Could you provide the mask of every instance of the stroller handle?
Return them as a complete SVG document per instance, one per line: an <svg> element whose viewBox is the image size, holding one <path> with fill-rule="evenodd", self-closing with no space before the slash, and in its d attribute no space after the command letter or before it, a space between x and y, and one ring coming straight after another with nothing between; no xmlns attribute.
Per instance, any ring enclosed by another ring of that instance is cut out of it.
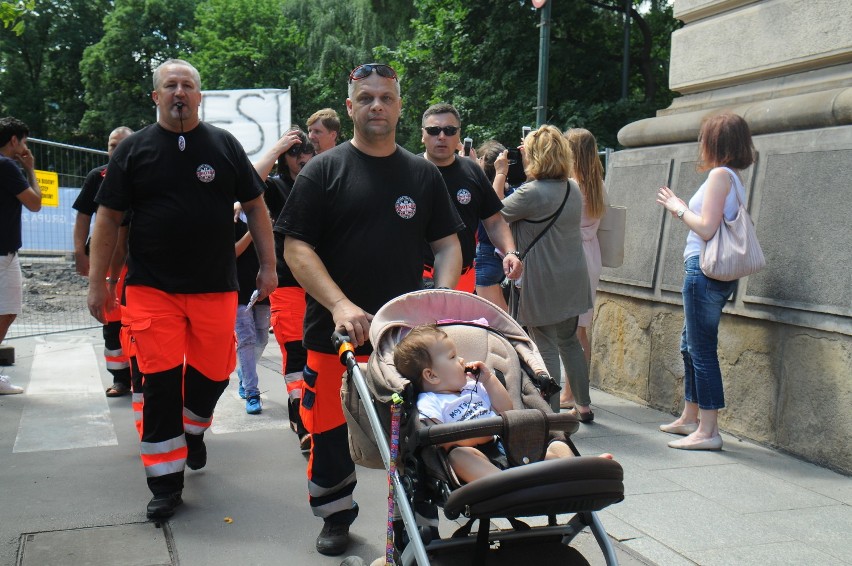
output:
<svg viewBox="0 0 852 566"><path fill-rule="evenodd" d="M333 346L337 351L342 364L346 365L347 358L351 355L354 356L354 351L355 349L351 342L350 337L344 331L336 330L332 335L331 339Z"/></svg>

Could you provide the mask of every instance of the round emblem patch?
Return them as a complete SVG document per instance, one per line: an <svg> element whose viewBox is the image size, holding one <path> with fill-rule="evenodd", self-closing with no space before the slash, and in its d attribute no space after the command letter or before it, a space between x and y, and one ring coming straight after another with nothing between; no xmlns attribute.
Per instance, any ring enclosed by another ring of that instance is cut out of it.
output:
<svg viewBox="0 0 852 566"><path fill-rule="evenodd" d="M460 204L465 205L470 204L472 196L469 190L463 188L458 191L456 196L457 200Z"/></svg>
<svg viewBox="0 0 852 566"><path fill-rule="evenodd" d="M215 171L212 166L206 164L202 164L197 167L196 174L199 180L205 183L212 182L215 178Z"/></svg>
<svg viewBox="0 0 852 566"><path fill-rule="evenodd" d="M416 212L416 204L412 198L408 196L400 196L395 203L395 211L402 219L410 219L414 217Z"/></svg>

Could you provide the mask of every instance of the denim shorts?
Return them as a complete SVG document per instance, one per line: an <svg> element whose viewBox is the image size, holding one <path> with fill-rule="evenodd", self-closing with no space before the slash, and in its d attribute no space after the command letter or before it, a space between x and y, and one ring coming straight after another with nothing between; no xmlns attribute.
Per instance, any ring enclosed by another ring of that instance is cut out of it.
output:
<svg viewBox="0 0 852 566"><path fill-rule="evenodd" d="M496 254L496 248L491 245L483 243L478 243L476 250L476 260L475 264L476 286L485 287L497 285L501 283L505 277L502 261Z"/></svg>

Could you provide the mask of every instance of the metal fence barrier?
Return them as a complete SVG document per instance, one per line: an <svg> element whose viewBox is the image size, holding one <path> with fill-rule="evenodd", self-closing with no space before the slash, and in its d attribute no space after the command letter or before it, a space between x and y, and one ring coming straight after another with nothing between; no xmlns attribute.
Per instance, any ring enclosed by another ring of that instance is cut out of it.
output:
<svg viewBox="0 0 852 566"><path fill-rule="evenodd" d="M11 338L95 327L100 325L88 312L86 301L88 279L76 274L73 259L73 228L76 214L72 207L88 171L107 162L107 152L32 138L28 138L28 147L33 152L36 170L56 172L58 176L58 200L51 206L43 206L39 212L33 213L25 209L22 213L22 234L23 246L19 253L23 277L23 304L22 313L11 326L7 337Z"/></svg>

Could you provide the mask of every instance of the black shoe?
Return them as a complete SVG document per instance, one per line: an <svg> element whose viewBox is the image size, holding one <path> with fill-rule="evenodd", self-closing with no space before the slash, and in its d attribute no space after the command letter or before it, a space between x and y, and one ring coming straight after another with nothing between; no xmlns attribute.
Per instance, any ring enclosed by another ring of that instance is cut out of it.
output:
<svg viewBox="0 0 852 566"><path fill-rule="evenodd" d="M206 446L203 439L203 435L186 434L187 452L186 465L192 470L197 470L205 467L207 460L207 453Z"/></svg>
<svg viewBox="0 0 852 566"><path fill-rule="evenodd" d="M174 514L175 510L182 502L181 491L169 494L161 495L155 495L147 505L147 518L150 520L164 519L170 517Z"/></svg>
<svg viewBox="0 0 852 566"><path fill-rule="evenodd" d="M358 515L359 509L357 503L354 503L352 509L336 513L328 517L325 521L322 530L316 540L316 549L321 554L331 556L335 556L343 554L347 549L349 542L349 529L351 524Z"/></svg>

